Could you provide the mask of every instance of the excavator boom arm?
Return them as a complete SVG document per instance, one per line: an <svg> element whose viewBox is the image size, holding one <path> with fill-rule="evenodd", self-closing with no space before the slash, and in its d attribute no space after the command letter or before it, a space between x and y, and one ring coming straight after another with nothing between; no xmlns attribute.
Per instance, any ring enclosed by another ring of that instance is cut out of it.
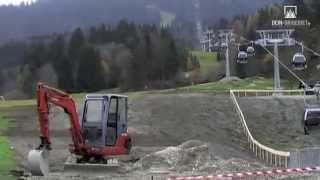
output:
<svg viewBox="0 0 320 180"><path fill-rule="evenodd" d="M70 129L74 146L75 151L81 151L84 146L84 140L82 134L75 103L69 95L59 90L46 86L41 83L38 83L37 88L37 102L38 118L40 131L40 135L41 143L38 149L42 149L44 148L51 149L50 144L51 144L50 140L49 129L49 104L55 105L64 109L65 113L68 114L71 126Z"/></svg>

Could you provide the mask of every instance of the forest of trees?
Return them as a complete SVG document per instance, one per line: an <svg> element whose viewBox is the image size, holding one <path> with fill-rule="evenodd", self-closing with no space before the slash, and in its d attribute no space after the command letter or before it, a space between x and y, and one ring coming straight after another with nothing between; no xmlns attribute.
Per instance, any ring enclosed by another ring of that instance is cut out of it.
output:
<svg viewBox="0 0 320 180"><path fill-rule="evenodd" d="M272 28L272 20L279 19L284 19L283 9L283 5L296 5L298 8L298 19L308 19L311 23L311 27L282 27L285 28L294 28L296 31L295 37L304 37L301 40L307 41L315 38L318 39L318 35L320 31L320 22L319 17L320 2L317 0L284 0L283 4L272 4L258 10L255 14L250 16L246 15L235 16L229 25L238 33L241 34L250 39L256 39L256 29L268 29ZM309 34L315 37L308 37ZM301 34L301 36L298 35Z"/></svg>
<svg viewBox="0 0 320 180"><path fill-rule="evenodd" d="M107 26L103 24L97 27L91 27L87 33L78 27L68 38L61 34L55 34L48 40L43 40L31 43L27 46L22 58L22 64L20 67L18 80L19 88L29 95L33 95L35 84L40 80L56 86L69 92L94 91L111 88L119 87L126 90L131 89L156 88L170 87L176 84L179 73L185 71L187 67L188 51L182 47L177 47L172 35L165 29L159 29L153 25L136 25L123 20L115 27Z"/></svg>

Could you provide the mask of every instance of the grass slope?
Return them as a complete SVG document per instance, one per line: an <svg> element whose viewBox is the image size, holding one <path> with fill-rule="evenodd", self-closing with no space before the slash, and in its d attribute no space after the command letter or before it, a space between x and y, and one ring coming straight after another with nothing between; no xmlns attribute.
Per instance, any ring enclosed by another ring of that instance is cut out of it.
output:
<svg viewBox="0 0 320 180"><path fill-rule="evenodd" d="M196 56L199 61L202 74L203 73L209 72L208 71L209 69L217 63L217 55L218 54L209 52L195 51L191 51L192 55Z"/></svg>
<svg viewBox="0 0 320 180"><path fill-rule="evenodd" d="M10 125L9 121L7 120L0 114L0 179L7 180L12 180L16 179L16 178L10 175L10 170L11 170L15 169L16 165L14 158L14 154L11 150L9 141L7 137L3 135L3 131L7 129Z"/></svg>
<svg viewBox="0 0 320 180"><path fill-rule="evenodd" d="M264 90L268 89L273 90L273 79L253 78L248 78L236 81L225 81L213 82L201 84L174 89L161 90L141 91L133 92L121 93L129 96L129 99L135 99L140 97L147 93L158 92L165 92L173 90L186 90L196 92L210 92L223 91L227 91L231 89L249 89ZM28 99L26 100L9 100L4 102L0 102L0 108L7 108L21 106L36 106L36 99ZM85 97L86 93L78 93L76 94L71 94L71 98L72 97L76 103L82 103ZM282 80L281 85L283 89L296 89L296 87L293 83L286 80ZM205 60L202 61L204 67L208 66L213 63L208 61L213 57L215 57L215 55L211 53L211 55L203 55ZM100 92L103 93L105 92Z"/></svg>
<svg viewBox="0 0 320 180"><path fill-rule="evenodd" d="M181 88L179 89L185 90L189 90L197 92L205 92L220 91L224 91L232 89L252 89L259 90L268 89L272 90L273 88L273 80L271 79L247 78L249 79L240 80L236 81L225 81L213 82L202 84L191 86ZM284 80L281 83L283 89L290 89L294 88L294 85L288 81Z"/></svg>
<svg viewBox="0 0 320 180"><path fill-rule="evenodd" d="M23 99L21 100L14 100L0 101L0 108L9 108L23 106L35 106L36 104L36 99ZM77 103L81 103L85 97L87 93L74 93L76 94L71 94L72 99ZM130 99L137 98L138 98L148 91L136 91L138 92L133 92L123 93L127 95L128 95ZM0 122L0 126L1 128L1 123L2 119ZM121 94L123 94L122 92Z"/></svg>

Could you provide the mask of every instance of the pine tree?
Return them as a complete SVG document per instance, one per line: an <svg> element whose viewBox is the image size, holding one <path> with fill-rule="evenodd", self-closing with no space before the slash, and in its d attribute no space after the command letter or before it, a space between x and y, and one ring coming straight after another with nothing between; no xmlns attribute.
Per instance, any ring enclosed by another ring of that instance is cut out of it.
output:
<svg viewBox="0 0 320 180"><path fill-rule="evenodd" d="M94 47L88 45L82 48L81 51L79 62L78 74L77 79L77 88L78 90L87 91L96 91L101 89L105 87L105 79L103 75L103 69L101 65L99 53L94 49Z"/></svg>
<svg viewBox="0 0 320 180"><path fill-rule="evenodd" d="M38 80L38 71L42 66L48 62L48 59L47 48L43 42L37 42L35 43L30 45L26 50L23 56L23 62L22 67L26 67L26 72L29 72L24 75L24 76L20 86L23 92L24 92L30 97L34 95L34 92L35 86Z"/></svg>
<svg viewBox="0 0 320 180"><path fill-rule="evenodd" d="M319 25L320 9L320 1L318 0L311 0L310 4L312 15L310 15L312 19L313 26L318 27L319 29Z"/></svg>
<svg viewBox="0 0 320 180"><path fill-rule="evenodd" d="M54 68L58 75L58 82L59 88L63 89L67 91L71 91L74 89L73 85L72 66L71 62L67 55L66 48L66 43L63 36L59 35L53 40L49 46L49 52L48 52L50 60L53 64Z"/></svg>
<svg viewBox="0 0 320 180"><path fill-rule="evenodd" d="M142 40L141 38L133 51L133 58L131 62L129 67L132 69L129 71L128 71L131 75L131 77L128 84L129 84L130 88L137 89L142 87L146 85L147 81L147 74L149 70L150 67L147 61L150 61L151 59L148 60L147 58L146 51L147 47L146 42L144 37Z"/></svg>
<svg viewBox="0 0 320 180"><path fill-rule="evenodd" d="M162 69L162 80L168 80L174 77L175 73L176 74L178 70L179 61L178 63L178 56L176 46L172 36L171 35L168 31L163 29L162 31L161 29L161 46L163 57L163 65L164 69Z"/></svg>
<svg viewBox="0 0 320 180"><path fill-rule="evenodd" d="M130 28L129 23L125 20L121 20L116 29L115 35L116 39L116 42L124 43L124 45L127 41L127 40L130 36Z"/></svg>
<svg viewBox="0 0 320 180"><path fill-rule="evenodd" d="M106 43L108 40L108 33L105 25L103 24L98 28L97 33L97 43Z"/></svg>
<svg viewBox="0 0 320 180"><path fill-rule="evenodd" d="M79 62L81 57L81 52L86 44L85 36L80 28L77 28L73 33L70 40L68 50L68 56L70 59L71 66L72 68L72 72L71 76L73 80L77 79L78 73ZM74 81L72 85L72 87L77 87L76 81Z"/></svg>
<svg viewBox="0 0 320 180"><path fill-rule="evenodd" d="M80 51L82 47L86 44L85 37L81 29L79 28L77 28L72 34L69 44L68 52L70 57L75 61L76 58L79 58Z"/></svg>
<svg viewBox="0 0 320 180"><path fill-rule="evenodd" d="M0 94L2 92L3 88L4 81L4 77L2 72L0 69Z"/></svg>
<svg viewBox="0 0 320 180"><path fill-rule="evenodd" d="M95 27L91 27L89 31L89 36L88 40L89 42L94 44L98 42L97 31Z"/></svg>
<svg viewBox="0 0 320 180"><path fill-rule="evenodd" d="M25 51L23 58L24 64L28 64L31 72L34 72L40 67L48 61L47 50L47 49L44 43L42 42L37 42L33 44Z"/></svg>

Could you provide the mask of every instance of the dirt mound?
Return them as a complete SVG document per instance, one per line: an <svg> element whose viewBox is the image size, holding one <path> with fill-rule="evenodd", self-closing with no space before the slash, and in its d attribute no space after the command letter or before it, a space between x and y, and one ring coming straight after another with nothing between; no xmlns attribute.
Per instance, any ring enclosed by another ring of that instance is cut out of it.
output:
<svg viewBox="0 0 320 180"><path fill-rule="evenodd" d="M188 171L193 170L191 171L200 170L204 168L202 167L207 167L211 159L209 151L209 147L206 143L199 141L188 141L176 147L169 147L163 150L152 153L144 157L135 164L138 168L139 167L143 169L158 168L158 167L165 168L171 171L175 171L179 172L184 171Z"/></svg>
<svg viewBox="0 0 320 180"><path fill-rule="evenodd" d="M146 170L150 169L155 168L165 169L172 172L179 173L196 174L201 172L202 173L208 174L211 172L217 172L215 173L230 171L237 171L253 169L260 169L266 167L258 163L253 163L237 158L231 158L226 160L212 154L209 144L201 141L195 140L190 140L178 146L173 147L169 147L160 151L155 152L147 155L137 162L135 165L138 169L142 170Z"/></svg>

